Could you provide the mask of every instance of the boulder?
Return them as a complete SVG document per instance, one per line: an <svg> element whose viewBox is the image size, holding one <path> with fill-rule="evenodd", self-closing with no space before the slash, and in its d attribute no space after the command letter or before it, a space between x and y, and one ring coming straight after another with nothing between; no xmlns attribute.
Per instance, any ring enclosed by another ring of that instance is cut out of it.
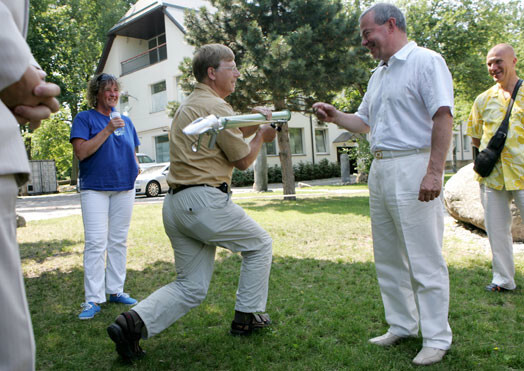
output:
<svg viewBox="0 0 524 371"><path fill-rule="evenodd" d="M16 220L17 228L25 227L26 225L26 221L24 217L18 214L16 214Z"/></svg>
<svg viewBox="0 0 524 371"><path fill-rule="evenodd" d="M448 213L454 218L459 221L471 224L485 231L484 216L484 211L480 199L480 193L479 184L475 179L475 174L473 168L473 163L462 168L453 176L449 179L444 188L444 202ZM511 208L511 212L513 217L512 232L514 242L524 242L524 226L518 209L512 201Z"/></svg>

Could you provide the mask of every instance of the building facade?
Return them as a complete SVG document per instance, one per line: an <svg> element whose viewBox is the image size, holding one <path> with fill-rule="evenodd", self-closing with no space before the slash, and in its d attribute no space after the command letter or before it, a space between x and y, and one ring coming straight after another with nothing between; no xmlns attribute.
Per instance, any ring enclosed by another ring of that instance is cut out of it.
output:
<svg viewBox="0 0 524 371"><path fill-rule="evenodd" d="M122 86L119 110L130 117L135 125L141 144L139 151L148 155L158 162L169 162L169 144L168 135L172 119L168 118L167 104L171 101L183 102L185 96L180 84L181 73L179 66L185 57L192 57L194 48L185 41L184 14L185 9L198 9L203 6L212 7L204 0L140 0L131 7L122 19L108 31L108 38L97 71L110 73L118 77ZM340 149L355 146L355 136L333 125L320 122L311 115L293 112L289 125L290 141L293 163L305 162L316 163L324 159L334 162L339 161ZM276 140L267 146L269 167L280 163L278 156L278 147ZM450 149L448 160L453 160L453 153ZM458 152L463 156L465 151L461 148ZM461 145L466 142L459 137Z"/></svg>

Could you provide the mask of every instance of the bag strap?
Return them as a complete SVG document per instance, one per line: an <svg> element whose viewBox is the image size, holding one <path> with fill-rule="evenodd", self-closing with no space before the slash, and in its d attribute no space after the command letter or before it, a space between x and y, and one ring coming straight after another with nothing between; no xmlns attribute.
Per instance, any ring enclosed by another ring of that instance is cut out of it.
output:
<svg viewBox="0 0 524 371"><path fill-rule="evenodd" d="M510 102L507 109L504 119L497 131L502 133L507 134L509 124L509 120L514 102L515 99L519 89L523 81L522 79L519 79L516 84L513 90Z"/></svg>

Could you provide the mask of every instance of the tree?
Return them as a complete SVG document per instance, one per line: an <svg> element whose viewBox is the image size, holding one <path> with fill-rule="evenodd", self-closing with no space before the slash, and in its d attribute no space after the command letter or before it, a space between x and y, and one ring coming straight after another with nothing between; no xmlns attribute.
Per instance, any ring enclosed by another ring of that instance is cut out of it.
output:
<svg viewBox="0 0 524 371"><path fill-rule="evenodd" d="M44 121L39 129L30 135L32 136L31 157L37 160L55 159L57 174L58 179L65 179L70 178L72 165L72 147L69 142L70 128L70 113L67 108L63 108L49 119Z"/></svg>
<svg viewBox="0 0 524 371"><path fill-rule="evenodd" d="M85 101L85 92L88 80L95 72L106 37L106 33L121 17L136 0L31 0L29 27L27 40L36 59L47 73L47 80L55 83L61 87L60 101L70 114L67 120L71 123L78 112L87 108ZM72 176L72 183L76 182L76 176ZM32 139L38 140L41 136L37 136Z"/></svg>
<svg viewBox="0 0 524 371"><path fill-rule="evenodd" d="M524 5L519 1L512 0L508 2L497 0L433 0L429 1L405 1L401 4L405 6L409 38L416 41L418 45L426 47L440 53L445 59L453 77L455 96L455 123L466 120L469 114L473 102L476 96L493 84L491 77L487 73L485 62L487 52L496 44L504 42L509 43L521 48L523 37L524 27L523 11Z"/></svg>
<svg viewBox="0 0 524 371"><path fill-rule="evenodd" d="M360 41L357 14L345 12L339 0L260 0L256 1L240 0L210 0L217 11L212 13L203 8L198 12L188 12L186 16L187 42L197 47L212 42L226 44L235 52L237 64L242 68L236 91L228 100L237 111L244 111L255 105L273 105L275 110L289 109L295 111L307 111L315 100L330 100L342 87L367 80L367 72L358 67L366 51L360 47ZM283 176L284 195L294 195L295 191L287 123L278 134L278 139ZM185 88L190 87L189 75L191 68L187 60L181 68L186 74Z"/></svg>

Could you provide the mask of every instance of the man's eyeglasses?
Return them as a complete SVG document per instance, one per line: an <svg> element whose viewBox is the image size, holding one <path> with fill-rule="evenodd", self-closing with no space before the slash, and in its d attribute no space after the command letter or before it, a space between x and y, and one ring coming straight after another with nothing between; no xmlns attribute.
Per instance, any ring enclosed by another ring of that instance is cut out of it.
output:
<svg viewBox="0 0 524 371"><path fill-rule="evenodd" d="M238 73L239 71L236 66L220 66L216 69L218 70L219 69L229 70L233 72L237 72Z"/></svg>

